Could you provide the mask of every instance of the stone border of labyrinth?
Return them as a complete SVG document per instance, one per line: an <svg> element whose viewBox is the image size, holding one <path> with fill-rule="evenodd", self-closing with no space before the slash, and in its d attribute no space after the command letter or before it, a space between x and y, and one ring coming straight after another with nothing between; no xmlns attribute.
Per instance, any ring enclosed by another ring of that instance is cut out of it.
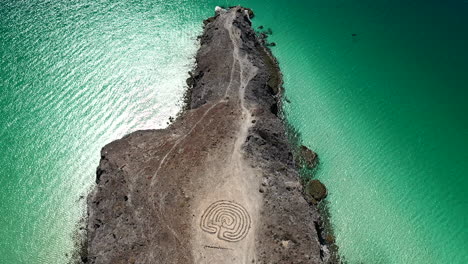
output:
<svg viewBox="0 0 468 264"><path fill-rule="evenodd" d="M229 242L237 242L245 238L250 228L251 221L250 216L244 207L234 202L224 200L220 200L211 204L204 212L201 218L200 226L203 231L212 234L217 234L217 238Z"/></svg>

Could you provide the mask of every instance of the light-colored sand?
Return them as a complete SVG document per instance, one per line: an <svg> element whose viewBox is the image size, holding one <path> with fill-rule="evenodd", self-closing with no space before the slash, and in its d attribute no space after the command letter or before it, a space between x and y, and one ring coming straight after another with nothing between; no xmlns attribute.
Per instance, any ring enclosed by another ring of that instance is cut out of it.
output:
<svg viewBox="0 0 468 264"><path fill-rule="evenodd" d="M214 169L207 173L207 190L199 196L193 209L194 219L193 223L192 250L196 263L251 263L256 261L255 242L255 237L257 221L262 199L259 191L259 173L248 164L244 158L242 150L242 146L246 139L248 131L252 123L251 113L244 104L244 96L245 88L257 72L257 68L251 64L246 55L242 55L239 48L240 42L240 32L232 23L236 13L232 13L231 17L225 21L225 28L229 33L233 46L233 64L230 81L226 88L225 97L229 96L231 100L237 100L242 110L241 121L231 156L223 166L222 171ZM218 210L221 222L212 219L212 224L220 228L214 233L210 233L203 230L200 222L203 215L212 204L222 200L235 203L245 208L249 216L249 224L243 219L238 218L236 214L232 215L229 210L225 208ZM226 230L222 225L229 226L231 218L235 221L242 221L248 225L246 236L237 241L228 241L219 238L220 234Z"/></svg>

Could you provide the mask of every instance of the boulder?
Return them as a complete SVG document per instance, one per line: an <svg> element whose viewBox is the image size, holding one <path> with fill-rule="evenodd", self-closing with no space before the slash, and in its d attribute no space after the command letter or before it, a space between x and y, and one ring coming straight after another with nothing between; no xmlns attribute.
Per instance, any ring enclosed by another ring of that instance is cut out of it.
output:
<svg viewBox="0 0 468 264"><path fill-rule="evenodd" d="M300 148L299 153L299 164L303 166L305 165L306 166L311 169L317 166L318 162L318 155L314 152L305 146L303 144Z"/></svg>
<svg viewBox="0 0 468 264"><path fill-rule="evenodd" d="M327 195L327 190L324 184L319 181L320 180L315 179L308 182L305 189L306 194L312 198L311 202L315 204L320 201L324 199Z"/></svg>

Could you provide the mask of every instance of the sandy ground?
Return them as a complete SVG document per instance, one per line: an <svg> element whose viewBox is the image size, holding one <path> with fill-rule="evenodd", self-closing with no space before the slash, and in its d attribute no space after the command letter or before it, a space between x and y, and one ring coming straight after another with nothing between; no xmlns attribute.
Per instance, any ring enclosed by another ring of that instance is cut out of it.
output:
<svg viewBox="0 0 468 264"><path fill-rule="evenodd" d="M211 168L207 171L205 188L200 193L195 200L193 213L195 217L193 223L192 250L196 263L252 263L256 262L255 240L256 225L259 219L258 213L262 204L261 196L258 191L260 184L260 173L252 168L243 155L242 146L246 140L252 121L251 113L244 104L244 96L245 88L256 73L257 68L251 64L246 55L242 57L239 53L240 34L239 29L232 26L235 13L231 13L224 26L228 32L233 45L233 64L230 79L226 89L225 98L229 96L229 100L234 100L239 104L242 111L240 122L234 141L234 145L227 161L219 160L219 170ZM216 212L207 220L213 228L212 232L199 221L204 214L208 214L212 211ZM234 232L245 233L234 239L224 236L224 232ZM235 212L245 210L246 217L241 217L242 213ZM215 204L223 201L219 205Z"/></svg>

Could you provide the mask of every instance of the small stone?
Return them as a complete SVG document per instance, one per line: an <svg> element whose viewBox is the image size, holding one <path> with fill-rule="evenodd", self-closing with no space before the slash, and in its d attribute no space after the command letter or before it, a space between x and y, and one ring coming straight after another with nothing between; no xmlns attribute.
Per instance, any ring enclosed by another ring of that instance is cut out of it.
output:
<svg viewBox="0 0 468 264"><path fill-rule="evenodd" d="M222 14L226 12L227 11L223 8L219 6L216 6L215 9L215 13L218 14Z"/></svg>
<svg viewBox="0 0 468 264"><path fill-rule="evenodd" d="M300 187L300 183L299 182L289 181L284 183L285 185L287 190L292 190Z"/></svg>
<svg viewBox="0 0 468 264"><path fill-rule="evenodd" d="M334 244L335 242L335 238L332 234L328 234L325 238L325 239L328 245L329 244Z"/></svg>
<svg viewBox="0 0 468 264"><path fill-rule="evenodd" d="M203 20L203 24L206 25L212 22L217 18L215 17L210 17L210 18Z"/></svg>
<svg viewBox="0 0 468 264"><path fill-rule="evenodd" d="M247 10L247 13L250 19L254 17L254 12L251 10L253 9L247 8L244 9Z"/></svg>
<svg viewBox="0 0 468 264"><path fill-rule="evenodd" d="M288 240L285 240L281 241L281 243L282 247L283 245L283 248L289 248L290 241Z"/></svg>

